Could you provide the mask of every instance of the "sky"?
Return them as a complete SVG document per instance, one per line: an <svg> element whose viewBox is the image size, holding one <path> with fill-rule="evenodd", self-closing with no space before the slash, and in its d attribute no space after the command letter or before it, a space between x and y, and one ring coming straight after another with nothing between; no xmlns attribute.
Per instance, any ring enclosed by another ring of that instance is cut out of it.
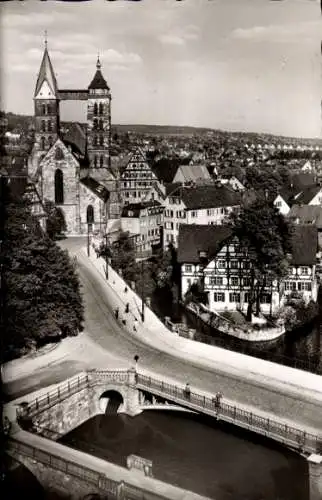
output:
<svg viewBox="0 0 322 500"><path fill-rule="evenodd" d="M1 109L26 114L33 114L33 95L44 48L44 31L48 32L48 48L60 88L87 88L95 72L98 52L102 65L102 71L112 91L112 123L131 124L186 125L242 131L265 132L281 135L303 137L322 137L321 108L322 89L320 47L322 38L320 0L165 0L117 1L97 0L78 2L27 0L23 1L2 2L0 6L0 57ZM61 104L62 120L86 121L85 103L65 102Z"/></svg>

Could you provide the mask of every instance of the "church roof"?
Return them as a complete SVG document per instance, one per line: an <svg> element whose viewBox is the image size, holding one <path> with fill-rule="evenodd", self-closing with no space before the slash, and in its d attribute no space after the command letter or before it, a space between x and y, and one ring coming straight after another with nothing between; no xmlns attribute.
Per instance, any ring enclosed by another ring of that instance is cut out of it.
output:
<svg viewBox="0 0 322 500"><path fill-rule="evenodd" d="M97 67L97 69L93 79L88 88L89 89L105 89L110 90L105 79L104 78L101 72L101 65L99 59L98 59L96 67Z"/></svg>
<svg viewBox="0 0 322 500"><path fill-rule="evenodd" d="M57 82L47 48L46 46L44 52L36 85L35 96L37 95L40 90L43 83L45 81L47 82L53 94L56 95L58 90Z"/></svg>
<svg viewBox="0 0 322 500"><path fill-rule="evenodd" d="M91 177L85 177L81 179L81 183L89 189L104 202L106 202L109 198L110 192L101 184Z"/></svg>

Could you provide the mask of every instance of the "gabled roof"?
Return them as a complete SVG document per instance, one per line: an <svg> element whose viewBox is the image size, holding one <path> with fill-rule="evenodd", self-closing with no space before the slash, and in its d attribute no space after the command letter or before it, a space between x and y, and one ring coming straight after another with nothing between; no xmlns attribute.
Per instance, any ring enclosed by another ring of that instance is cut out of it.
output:
<svg viewBox="0 0 322 500"><path fill-rule="evenodd" d="M47 48L46 46L44 52L36 85L35 94L33 95L37 96L38 92L39 92L44 81L46 81L50 88L52 93L56 96L58 89L57 83L52 64L48 52Z"/></svg>
<svg viewBox="0 0 322 500"><path fill-rule="evenodd" d="M213 259L225 243L228 240L233 236L233 232L230 228L220 225L189 225L183 224L179 226L178 249L178 263L200 263L200 256L199 252L206 252L207 258L209 260Z"/></svg>
<svg viewBox="0 0 322 500"><path fill-rule="evenodd" d="M164 158L164 161L161 160L157 162L157 163L153 165L152 170L158 179L159 181L163 181L165 183L172 183L178 169L178 164L175 162L168 161L166 165L166 161Z"/></svg>
<svg viewBox="0 0 322 500"><path fill-rule="evenodd" d="M316 186L311 186L307 187L304 189L299 193L293 197L292 202L298 204L309 204L312 200L321 190L321 186L315 185Z"/></svg>
<svg viewBox="0 0 322 500"><path fill-rule="evenodd" d="M101 65L98 57L97 65L96 63L97 70L92 81L88 87L88 89L105 89L110 90L108 85L101 72Z"/></svg>
<svg viewBox="0 0 322 500"><path fill-rule="evenodd" d="M177 169L177 171L174 177L174 181L179 173L181 173L184 179L184 182L191 182L199 180L211 180L211 177L207 168L206 165L199 165L201 164L192 165L188 164L190 165L180 165Z"/></svg>
<svg viewBox="0 0 322 500"><path fill-rule="evenodd" d="M188 210L192 210L222 207L232 206L236 206L240 205L242 198L240 194L231 188L226 186L204 185L200 185L192 187L179 187L177 191L178 195L182 200Z"/></svg>
<svg viewBox="0 0 322 500"><path fill-rule="evenodd" d="M288 212L288 217L296 223L303 224L311 224L317 228L318 230L322 230L322 207L318 205L293 205L289 213Z"/></svg>
<svg viewBox="0 0 322 500"><path fill-rule="evenodd" d="M98 197L104 202L106 202L109 198L110 193L109 192L104 186L91 177L84 177L86 178L82 178L80 182L89 189Z"/></svg>
<svg viewBox="0 0 322 500"><path fill-rule="evenodd" d="M162 206L159 202L155 200L145 202L135 203L128 204L123 207L122 213L122 217L134 217L136 218L140 216L141 211L147 208L161 208Z"/></svg>
<svg viewBox="0 0 322 500"><path fill-rule="evenodd" d="M318 251L318 232L316 227L310 224L305 225L295 225L292 235L292 259L291 263L297 266L302 266L300 265L308 266L312 265L316 263L316 255Z"/></svg>

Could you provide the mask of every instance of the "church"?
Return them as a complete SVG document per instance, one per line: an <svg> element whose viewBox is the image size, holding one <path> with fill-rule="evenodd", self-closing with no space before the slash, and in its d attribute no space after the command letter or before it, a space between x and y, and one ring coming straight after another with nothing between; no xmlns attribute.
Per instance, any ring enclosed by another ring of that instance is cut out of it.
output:
<svg viewBox="0 0 322 500"><path fill-rule="evenodd" d="M79 235L94 231L106 232L108 221L119 220L121 207L117 175L111 168L110 148L111 144L111 91L102 73L100 60L98 56L95 75L87 89L59 89L46 41L34 94L35 138L33 148L28 161L28 175L35 187L42 205L48 200L61 209L64 216L68 235ZM74 123L68 132L61 127L60 118L60 102L65 100L87 101L87 122L86 127Z"/></svg>

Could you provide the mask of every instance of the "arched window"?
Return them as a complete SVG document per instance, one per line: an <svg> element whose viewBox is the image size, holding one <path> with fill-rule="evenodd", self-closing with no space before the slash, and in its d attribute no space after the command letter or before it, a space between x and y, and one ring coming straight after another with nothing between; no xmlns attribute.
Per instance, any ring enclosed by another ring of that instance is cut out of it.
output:
<svg viewBox="0 0 322 500"><path fill-rule="evenodd" d="M88 205L87 210L87 217L86 215L87 224L93 224L94 222L94 209L92 205Z"/></svg>
<svg viewBox="0 0 322 500"><path fill-rule="evenodd" d="M52 130L52 124L50 120L49 122L48 120L47 125L48 129L47 127L48 132L51 132Z"/></svg>
<svg viewBox="0 0 322 500"><path fill-rule="evenodd" d="M43 104L42 107L42 113L43 115L47 114L47 109L45 104Z"/></svg>
<svg viewBox="0 0 322 500"><path fill-rule="evenodd" d="M102 156L100 156L100 167L103 168L104 166L104 157Z"/></svg>
<svg viewBox="0 0 322 500"><path fill-rule="evenodd" d="M42 120L41 125L41 129L44 133L46 130L46 121L44 120Z"/></svg>
<svg viewBox="0 0 322 500"><path fill-rule="evenodd" d="M48 140L49 148L51 148L53 144L53 138L50 136Z"/></svg>
<svg viewBox="0 0 322 500"><path fill-rule="evenodd" d="M55 173L55 203L58 204L63 204L64 202L64 195L63 176L63 172L59 169L57 169Z"/></svg>
<svg viewBox="0 0 322 500"><path fill-rule="evenodd" d="M100 145L103 146L104 144L104 139L103 135L100 135Z"/></svg>
<svg viewBox="0 0 322 500"><path fill-rule="evenodd" d="M45 144L45 137L41 137L40 142L40 146L42 150L44 150L46 145Z"/></svg>
<svg viewBox="0 0 322 500"><path fill-rule="evenodd" d="M99 120L99 129L102 130L103 130L103 120Z"/></svg>
<svg viewBox="0 0 322 500"><path fill-rule="evenodd" d="M94 115L97 115L98 113L98 106L96 102L95 101L93 111Z"/></svg>
<svg viewBox="0 0 322 500"><path fill-rule="evenodd" d="M99 106L99 114L102 115L104 111L103 103L100 103Z"/></svg>
<svg viewBox="0 0 322 500"><path fill-rule="evenodd" d="M97 166L97 157L95 154L94 159L94 168L98 167Z"/></svg>

